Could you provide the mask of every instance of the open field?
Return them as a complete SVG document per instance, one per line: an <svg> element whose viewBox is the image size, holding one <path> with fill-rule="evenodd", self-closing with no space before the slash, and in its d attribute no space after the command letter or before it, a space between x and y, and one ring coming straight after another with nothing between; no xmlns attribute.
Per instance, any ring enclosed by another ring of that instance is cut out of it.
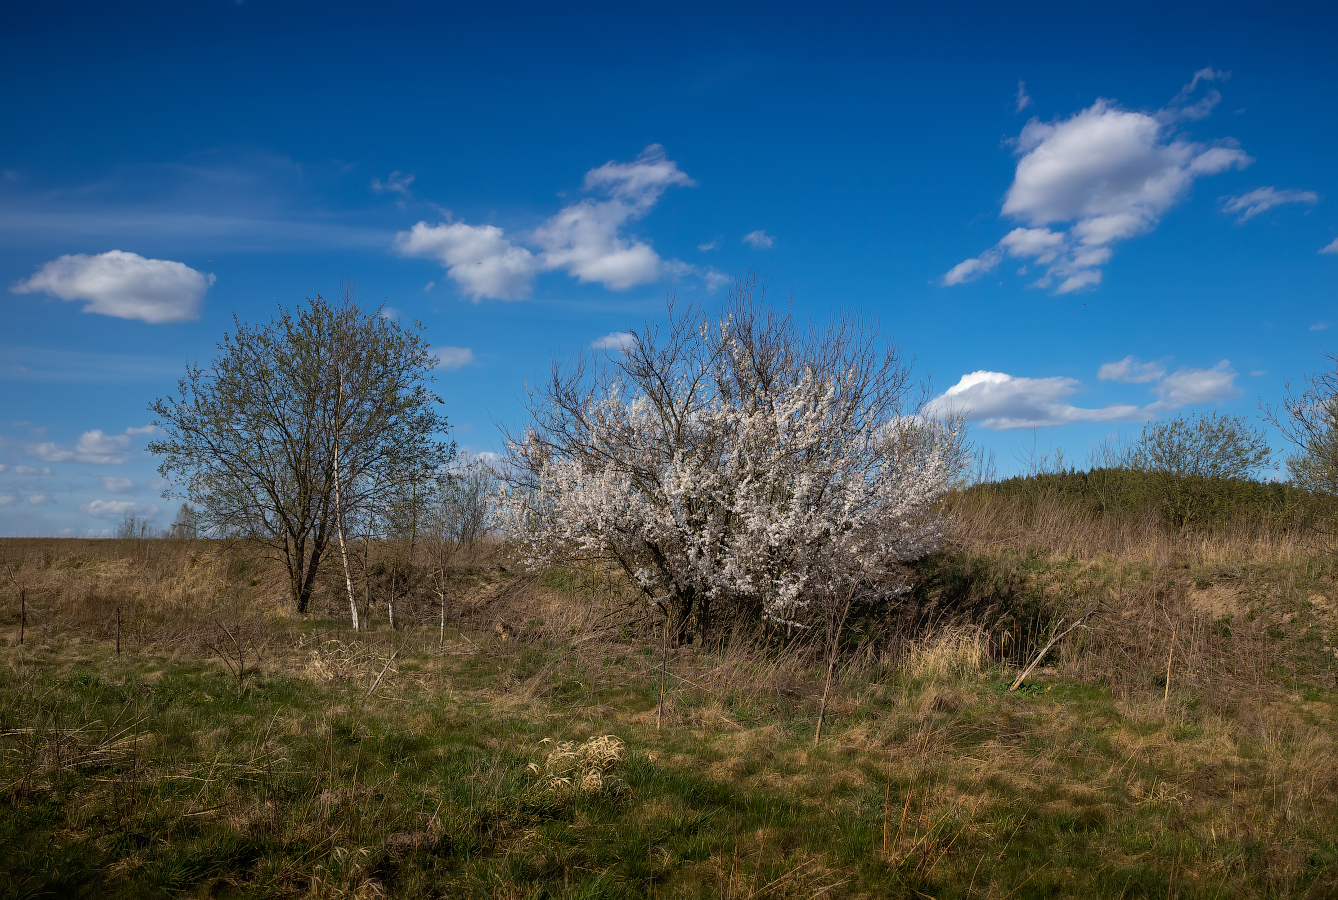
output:
<svg viewBox="0 0 1338 900"><path fill-rule="evenodd" d="M813 740L826 670L820 651L735 637L715 647L669 647L622 584L595 569L517 574L486 554L451 571L444 605L430 595L397 607L395 630L374 603L370 630L352 634L329 588L306 619L287 610L281 571L244 553L197 541L0 540L0 564L12 566L0 613L0 895L18 897L1057 897L1330 897L1338 895L1338 594L1334 557L1295 539L1258 533L1160 539L1154 529L1074 522L1040 504L1025 519L964 507L954 548L919 563L916 592L899 615L850 623L820 745ZM1007 685L1050 634L1090 610L1098 613L1061 642L1015 693Z"/></svg>

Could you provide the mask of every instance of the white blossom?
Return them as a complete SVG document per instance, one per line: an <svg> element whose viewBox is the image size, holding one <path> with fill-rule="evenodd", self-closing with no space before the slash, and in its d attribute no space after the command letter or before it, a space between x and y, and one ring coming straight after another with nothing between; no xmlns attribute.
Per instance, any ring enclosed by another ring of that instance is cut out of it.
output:
<svg viewBox="0 0 1338 900"><path fill-rule="evenodd" d="M583 364L568 372L555 367L552 384L530 396L535 425L509 445L514 475L501 503L503 521L530 565L543 566L571 556L614 559L654 598L669 598L680 621L708 609L799 625L815 599L875 584L882 597L896 596L904 587L896 567L936 549L943 530L931 507L958 468L962 454L959 428L902 412L908 374L891 348L880 354L870 335L846 322L823 334L797 335L788 318L760 312L745 292L722 322L691 322L670 312L670 333L662 342L652 328L639 335L626 356L588 374Z"/></svg>

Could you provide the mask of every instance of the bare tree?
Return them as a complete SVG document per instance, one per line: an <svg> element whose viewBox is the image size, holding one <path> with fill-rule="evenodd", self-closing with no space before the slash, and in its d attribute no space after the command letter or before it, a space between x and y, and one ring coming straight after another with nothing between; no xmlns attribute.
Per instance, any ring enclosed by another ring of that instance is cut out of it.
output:
<svg viewBox="0 0 1338 900"><path fill-rule="evenodd" d="M847 594L853 585L875 585L883 598L899 595L898 565L935 548L942 529L931 506L963 466L962 430L930 419L910 399L909 370L894 347L879 340L873 328L847 317L826 328L798 329L788 316L766 308L753 281L737 284L721 319L670 304L665 332L648 323L624 352L555 365L550 379L528 395L532 422L522 435L509 435L508 483L502 508L504 527L535 565L564 557L602 558L620 565L649 598L664 602L679 641L705 635L714 614L807 627L815 617L814 599Z"/></svg>
<svg viewBox="0 0 1338 900"><path fill-rule="evenodd" d="M1287 467L1293 483L1312 492L1338 496L1338 353L1327 352L1323 357L1334 366L1332 370L1308 376L1300 393L1294 393L1290 381L1287 385L1287 396L1280 408L1261 405L1265 419L1277 427L1297 451L1287 459Z"/></svg>
<svg viewBox="0 0 1338 900"><path fill-rule="evenodd" d="M200 513L200 526L217 535L239 537L258 542L286 564L292 598L299 612L306 612L338 516L370 506L407 471L436 468L450 460L455 445L441 439L448 425L435 406L441 402L428 388L436 362L423 338L421 322L409 327L357 306L349 290L335 303L318 296L295 310L282 309L267 325L255 326L236 321L235 334L225 335L210 366L189 365L175 395L157 400L150 407L167 436L148 447L162 459L159 470Z"/></svg>

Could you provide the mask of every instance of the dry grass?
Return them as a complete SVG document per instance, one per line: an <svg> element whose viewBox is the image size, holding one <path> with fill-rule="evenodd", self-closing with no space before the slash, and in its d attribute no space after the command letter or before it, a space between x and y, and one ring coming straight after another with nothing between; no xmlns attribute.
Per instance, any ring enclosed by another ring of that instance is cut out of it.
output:
<svg viewBox="0 0 1338 900"><path fill-rule="evenodd" d="M1244 534L1210 544L1109 523L1067 520L1042 503L1036 518L1008 523L1009 509L978 509L958 525L955 548L920 567L914 614L852 625L828 712L832 728L815 750L811 740L825 672L817 649L739 632L719 647L670 647L667 658L643 603L604 570L517 574L496 554L454 569L446 585L448 630L440 631L437 585L402 601L392 633L374 602L373 630L353 636L339 620L294 617L280 591L282 573L242 554L159 541L147 549L113 542L0 542L0 556L15 562L34 609L22 650L9 593L0 618L11 645L0 667L0 849L5 889L134 896L146 892L309 897L564 897L1185 896L1333 896L1338 894L1338 673L1334 562L1298 540ZM241 623L255 628L242 696L205 638ZM1094 607L1100 614L1061 642L1018 693L1005 691L1020 665L1063 622ZM80 871L81 857L99 861L86 882L57 882L54 871ZM124 652L115 659L107 618L121 608ZM656 726L661 677L667 702Z"/></svg>
<svg viewBox="0 0 1338 900"><path fill-rule="evenodd" d="M1005 499L982 495L958 494L948 500L945 508L955 541L980 550L1037 549L1049 554L1078 559L1117 559L1161 566L1177 559L1188 559L1203 565L1220 565L1246 559L1258 562L1293 562L1314 556L1323 544L1315 533L1292 524L1241 518L1208 528L1177 532L1167 529L1154 509L1136 517L1124 514L1096 514L1083 511L1075 503L1053 494L1043 493L1034 497L1015 496Z"/></svg>

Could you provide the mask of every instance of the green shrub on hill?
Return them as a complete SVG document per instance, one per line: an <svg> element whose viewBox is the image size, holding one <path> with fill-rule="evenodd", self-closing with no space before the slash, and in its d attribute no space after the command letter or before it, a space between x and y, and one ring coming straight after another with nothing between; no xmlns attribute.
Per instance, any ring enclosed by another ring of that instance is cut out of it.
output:
<svg viewBox="0 0 1338 900"><path fill-rule="evenodd" d="M1087 471L1070 471L1012 478L968 488L964 493L994 500L1036 500L1043 496L1060 498L1091 514L1108 514L1138 519L1155 514L1170 529L1205 529L1249 522L1284 527L1306 528L1331 520L1338 512L1338 499L1281 482L1265 482L1245 478L1186 475L1163 471L1142 471L1131 468L1098 468Z"/></svg>

